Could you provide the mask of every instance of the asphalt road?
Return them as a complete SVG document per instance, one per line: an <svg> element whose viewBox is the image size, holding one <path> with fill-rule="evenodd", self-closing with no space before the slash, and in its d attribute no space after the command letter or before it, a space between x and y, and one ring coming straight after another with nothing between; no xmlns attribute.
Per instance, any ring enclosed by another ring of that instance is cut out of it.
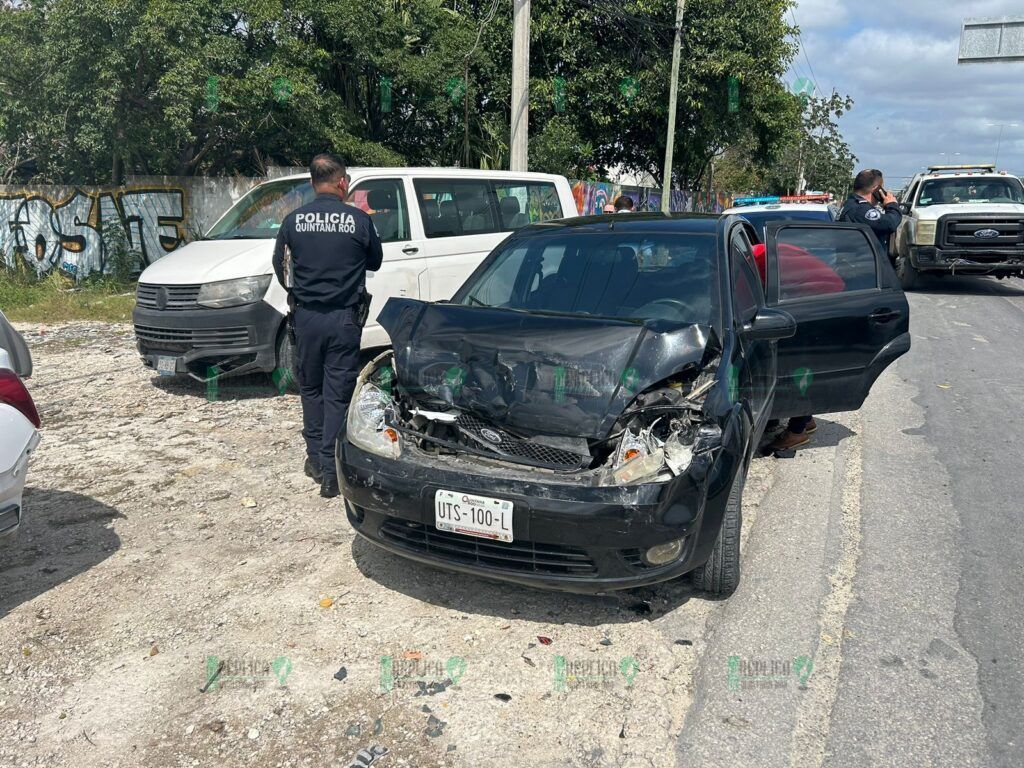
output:
<svg viewBox="0 0 1024 768"><path fill-rule="evenodd" d="M823 417L813 445L777 465L770 489L759 503L744 555L742 588L709 616L705 649L696 674L694 702L687 713L678 745L680 766L775 766L849 768L860 766L1024 766L1024 573L1020 436L1024 433L1024 361L1024 281L961 277L927 281L911 296L913 349L878 381L861 412Z"/></svg>

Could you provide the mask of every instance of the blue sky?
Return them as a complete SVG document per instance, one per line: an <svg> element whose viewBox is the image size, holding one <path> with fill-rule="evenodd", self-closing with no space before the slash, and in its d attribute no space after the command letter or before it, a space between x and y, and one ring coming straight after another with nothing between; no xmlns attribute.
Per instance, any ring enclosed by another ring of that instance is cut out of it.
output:
<svg viewBox="0 0 1024 768"><path fill-rule="evenodd" d="M886 174L888 187L899 188L907 177L929 164L994 161L999 130L994 124L1018 123L1017 127L1005 126L999 153L999 168L1024 176L1024 63L956 65L962 19L1024 15L1024 0L859 0L799 0L793 12L805 47L794 63L789 80L813 75L820 92L829 93L833 88L854 98L854 108L841 122L843 133L858 158L858 167L878 167Z"/></svg>

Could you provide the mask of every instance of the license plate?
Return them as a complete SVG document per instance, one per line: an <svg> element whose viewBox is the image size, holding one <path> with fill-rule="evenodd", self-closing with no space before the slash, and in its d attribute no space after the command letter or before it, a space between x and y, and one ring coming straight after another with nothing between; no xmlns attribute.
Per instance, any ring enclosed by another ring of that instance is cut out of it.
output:
<svg viewBox="0 0 1024 768"><path fill-rule="evenodd" d="M157 358L157 364L156 369L159 374L163 376L168 376L176 374L176 358L172 357L161 356Z"/></svg>
<svg viewBox="0 0 1024 768"><path fill-rule="evenodd" d="M505 542L512 542L513 503L510 501L438 489L435 494L435 525L437 529L469 536Z"/></svg>

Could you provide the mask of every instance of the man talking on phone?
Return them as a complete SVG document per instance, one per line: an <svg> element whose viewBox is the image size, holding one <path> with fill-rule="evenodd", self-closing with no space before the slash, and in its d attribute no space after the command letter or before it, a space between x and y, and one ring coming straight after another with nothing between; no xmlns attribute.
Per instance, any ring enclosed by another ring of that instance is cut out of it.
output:
<svg viewBox="0 0 1024 768"><path fill-rule="evenodd" d="M885 189L883 185L884 181L882 172L876 169L866 169L859 172L855 178L853 194L847 199L840 213L838 221L866 224L870 226L888 254L889 238L897 229L902 219L897 200L893 194Z"/></svg>

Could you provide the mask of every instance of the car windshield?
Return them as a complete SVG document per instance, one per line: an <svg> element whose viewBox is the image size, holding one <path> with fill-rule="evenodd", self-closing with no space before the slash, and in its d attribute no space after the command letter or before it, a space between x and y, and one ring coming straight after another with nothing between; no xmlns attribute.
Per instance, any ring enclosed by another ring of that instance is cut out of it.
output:
<svg viewBox="0 0 1024 768"><path fill-rule="evenodd" d="M304 179L292 179L267 183L256 187L238 200L207 234L207 239L264 239L275 238L285 216L296 208L313 200L316 195L309 181Z"/></svg>
<svg viewBox="0 0 1024 768"><path fill-rule="evenodd" d="M711 322L717 303L716 238L711 234L686 233L570 232L562 231L533 234L508 241L487 262L484 269L465 284L455 298L456 303L521 310L544 311L646 320L664 320L686 324Z"/></svg>
<svg viewBox="0 0 1024 768"><path fill-rule="evenodd" d="M763 243L767 225L773 222L785 220L801 220L832 221L832 214L827 210L802 210L780 209L746 212L740 212L739 215L753 226Z"/></svg>
<svg viewBox="0 0 1024 768"><path fill-rule="evenodd" d="M930 180L923 183L917 205L923 207L934 205L941 205L967 203L1021 203L1024 199L1024 189L1018 179L1008 178L999 178L977 179L955 177Z"/></svg>

